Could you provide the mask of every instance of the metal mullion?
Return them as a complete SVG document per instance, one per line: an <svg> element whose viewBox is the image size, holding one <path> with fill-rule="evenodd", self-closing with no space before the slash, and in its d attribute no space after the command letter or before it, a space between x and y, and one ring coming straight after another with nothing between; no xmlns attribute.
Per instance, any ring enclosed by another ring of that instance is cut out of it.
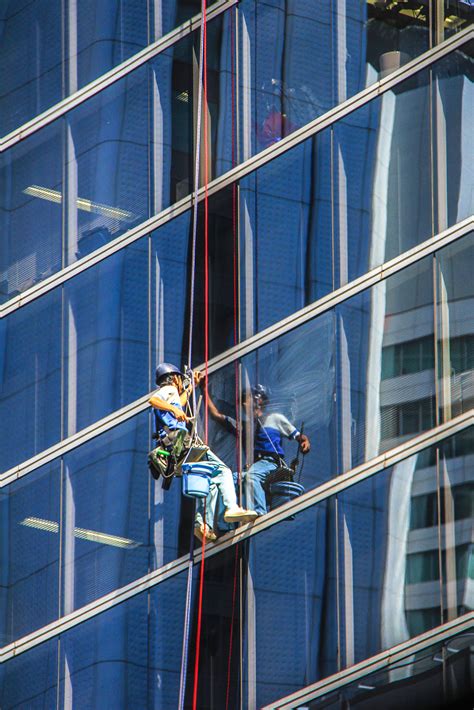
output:
<svg viewBox="0 0 474 710"><path fill-rule="evenodd" d="M333 496L351 486L375 474L381 473L387 468L474 424L474 408L468 412L437 428L422 434L392 450L373 459L344 474L333 479L258 519L255 523L242 525L239 529L226 534L216 543L206 545L206 559L246 540L289 517ZM5 661L69 629L186 570L188 565L188 555L185 555L142 577L108 594L28 635L0 649L0 663ZM194 554L194 563L199 564L202 558L202 552L200 548Z"/></svg>
<svg viewBox="0 0 474 710"><path fill-rule="evenodd" d="M389 670L391 665L395 664L435 644L445 641L458 634L471 631L474 625L474 611L457 618L455 621L444 624L367 659L345 670L326 678L266 706L261 710L289 710L302 706L311 701L340 689L349 684L361 679L368 674L385 669Z"/></svg>
<svg viewBox="0 0 474 710"><path fill-rule="evenodd" d="M474 227L474 216L450 228L436 239L429 239L421 245L377 268L365 275L304 308L263 331L251 337L210 360L208 369L209 373L213 373L240 358L331 309L353 296L434 252L469 233ZM150 394L148 393L133 402L35 456L17 465L0 475L0 488L1 488L60 455L99 435L147 409ZM203 369L204 365L200 365L197 369Z"/></svg>

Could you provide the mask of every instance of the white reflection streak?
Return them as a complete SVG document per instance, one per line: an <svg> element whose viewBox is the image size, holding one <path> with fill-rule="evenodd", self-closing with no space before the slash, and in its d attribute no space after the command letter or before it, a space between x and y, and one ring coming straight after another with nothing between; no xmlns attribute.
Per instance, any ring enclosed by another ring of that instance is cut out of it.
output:
<svg viewBox="0 0 474 710"><path fill-rule="evenodd" d="M77 538L111 546L123 548L131 548L136 547L140 544L130 539L118 536L108 534L96 531L75 527L73 529L73 536ZM57 534L59 531L59 525L57 522L35 517L26 517L20 524L26 527L52 532Z"/></svg>

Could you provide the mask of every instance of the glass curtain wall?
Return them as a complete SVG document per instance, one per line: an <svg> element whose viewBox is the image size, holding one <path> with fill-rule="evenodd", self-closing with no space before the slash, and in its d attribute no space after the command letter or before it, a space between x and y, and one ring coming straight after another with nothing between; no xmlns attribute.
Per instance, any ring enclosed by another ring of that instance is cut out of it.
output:
<svg viewBox="0 0 474 710"><path fill-rule="evenodd" d="M472 511L472 457L474 450L474 429L468 428L297 513L206 560L198 702L203 706L212 702L221 707L227 699L244 707L260 707L437 626L448 618L453 619L473 610L468 591L472 573L465 536ZM65 707L72 693L74 700L100 707L101 689L114 684L114 702L119 706L147 706L153 697L157 708L176 704L181 666L181 647L186 585L186 573L180 573L61 634L59 668L55 638L34 648L1 666L9 681L1 685L5 707L11 707L14 698L25 701L33 691L39 697L53 697L59 681L59 707ZM137 550L100 548L96 538L90 549L105 577L115 555L137 559ZM402 682L421 672L417 656L409 656L402 672L389 674L390 681L377 675L371 687L389 686L397 677ZM197 619L197 586L193 596L187 688L191 702ZM35 669L19 687L10 681L29 666ZM83 545L88 537L76 526L77 546ZM51 529L29 527L32 532L52 535ZM446 661L451 663L451 645L443 645ZM239 648L243 648L243 675L239 674ZM77 547L79 571L85 550ZM83 589L91 588L86 578L82 580ZM195 584L200 574L199 564L195 569ZM51 507L44 515L55 515ZM51 476L54 468L41 474Z"/></svg>

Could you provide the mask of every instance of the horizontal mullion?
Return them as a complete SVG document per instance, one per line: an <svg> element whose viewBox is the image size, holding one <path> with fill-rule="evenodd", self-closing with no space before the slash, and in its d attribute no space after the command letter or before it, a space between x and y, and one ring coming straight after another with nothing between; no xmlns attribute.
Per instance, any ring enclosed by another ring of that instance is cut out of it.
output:
<svg viewBox="0 0 474 710"><path fill-rule="evenodd" d="M421 55L387 77L355 95L275 144L262 151L209 183L208 194L210 196L238 181L316 134L327 128L367 103L433 63L463 44L474 35L474 28L468 28L425 53ZM12 298L0 307L0 318L23 306L126 246L178 216L193 206L194 195L189 195L166 209L97 250L92 254L79 260L22 293ZM205 188L201 187L197 192L198 203L205 198ZM227 0L232 6L237 0ZM220 11L228 7L219 4Z"/></svg>
<svg viewBox="0 0 474 710"><path fill-rule="evenodd" d="M173 45L187 35L200 28L201 24L201 12L174 29L150 45L72 94L0 139L0 153L4 152L22 140L48 125L101 91L127 75ZM207 10L207 21L211 20L237 3L239 0L218 0Z"/></svg>
<svg viewBox="0 0 474 710"><path fill-rule="evenodd" d="M339 672L275 702L263 707L262 710L289 710L299 707L324 695L337 691L345 686L363 678L368 674L385 669L389 670L391 666L437 643L445 641L458 634L472 630L474 626L474 612L470 612L431 630L419 635Z"/></svg>
<svg viewBox="0 0 474 710"><path fill-rule="evenodd" d="M215 543L206 544L205 557L207 559L256 535L291 516L308 508L348 488L365 479L383 472L389 467L474 424L474 409L448 422L420 435L381 455L307 492L297 499L289 502L263 516L252 523L248 523L226 534ZM26 636L0 649L0 664L40 644L117 605L138 594L154 587L168 579L181 573L188 567L189 556L185 555L119 589L112 592ZM200 548L194 554L194 563L198 564L202 559L202 552Z"/></svg>
<svg viewBox="0 0 474 710"><path fill-rule="evenodd" d="M474 227L474 217L470 217L397 257L374 269L358 279L351 282L242 342L210 360L207 367L209 374L217 371L261 347L302 325L414 263L468 234ZM25 461L0 474L0 489L66 453L120 424L148 408L148 401L152 393L148 393L131 403ZM204 369L203 363L197 369Z"/></svg>

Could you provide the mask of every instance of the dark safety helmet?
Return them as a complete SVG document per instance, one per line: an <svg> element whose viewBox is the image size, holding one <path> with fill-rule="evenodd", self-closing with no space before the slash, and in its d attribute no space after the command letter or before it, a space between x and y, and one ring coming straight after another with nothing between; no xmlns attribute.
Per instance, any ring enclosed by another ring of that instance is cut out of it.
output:
<svg viewBox="0 0 474 710"><path fill-rule="evenodd" d="M155 379L157 386L161 381L165 376L176 374L184 377L183 373L174 365L170 363L160 363L157 367L155 373Z"/></svg>
<svg viewBox="0 0 474 710"><path fill-rule="evenodd" d="M253 397L259 397L265 402L269 402L270 393L269 389L265 386L259 383L252 387L251 390Z"/></svg>

